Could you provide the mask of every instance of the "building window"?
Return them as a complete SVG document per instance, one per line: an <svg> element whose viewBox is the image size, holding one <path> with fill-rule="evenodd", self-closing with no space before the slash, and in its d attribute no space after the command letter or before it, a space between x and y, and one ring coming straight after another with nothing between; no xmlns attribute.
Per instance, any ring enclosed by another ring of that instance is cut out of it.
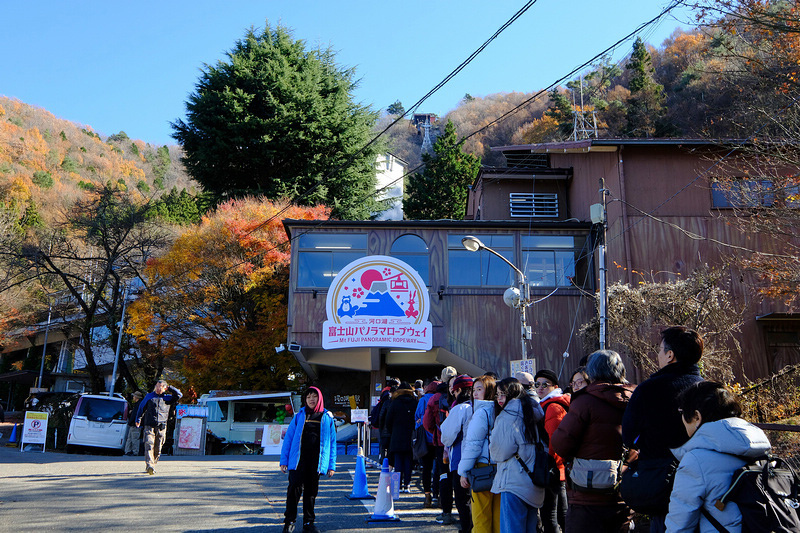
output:
<svg viewBox="0 0 800 533"><path fill-rule="evenodd" d="M461 241L466 235L461 234L457 235L448 235L448 285L453 286L507 286L516 284L516 274L507 264L497 257L487 251L472 252L465 249ZM513 263L514 263L514 235L487 235L475 234L486 246L488 246Z"/></svg>
<svg viewBox="0 0 800 533"><path fill-rule="evenodd" d="M522 269L525 273L531 286L552 287L568 287L573 285L571 280L575 278L575 284L581 288L585 283L587 261L584 250L585 237L541 235L521 236Z"/></svg>
<svg viewBox="0 0 800 533"><path fill-rule="evenodd" d="M298 245L297 288L306 288L327 289L339 270L354 260L367 256L367 234L359 234L308 233L300 236L297 240L296 247Z"/></svg>
<svg viewBox="0 0 800 533"><path fill-rule="evenodd" d="M556 218L559 216L558 209L558 196L554 193L510 193L510 216L513 218L523 217L530 218Z"/></svg>
<svg viewBox="0 0 800 533"><path fill-rule="evenodd" d="M714 182L711 185L712 197L712 207L717 208L746 208L771 207L775 200L775 194L772 188L772 182L768 180L743 180L741 181Z"/></svg>
<svg viewBox="0 0 800 533"><path fill-rule="evenodd" d="M417 235L404 235L395 240L391 248L391 256L403 261L416 270L426 285L430 287L429 276L429 255L428 248L424 240Z"/></svg>

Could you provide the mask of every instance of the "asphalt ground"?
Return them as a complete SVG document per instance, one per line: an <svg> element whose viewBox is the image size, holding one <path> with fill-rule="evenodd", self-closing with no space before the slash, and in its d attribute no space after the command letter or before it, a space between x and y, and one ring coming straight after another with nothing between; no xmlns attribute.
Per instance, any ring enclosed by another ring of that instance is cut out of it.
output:
<svg viewBox="0 0 800 533"><path fill-rule="evenodd" d="M0 426L0 532L80 531L85 532L107 532L145 530L172 532L279 532L282 528L288 476L281 474L276 456L162 456L154 476L146 475L143 457L130 457L33 451L21 452L19 448L5 446L10 434L10 424ZM456 531L458 526L443 526L433 521L439 510L422 508L424 497L415 474L411 494L403 494L393 503L400 522L368 523L374 500L350 500L346 497L352 492L356 461L353 456L339 456L335 476L322 478L316 505L317 527L326 532L361 532L385 530L431 532ZM378 485L379 469L367 468L369 493L374 495ZM298 513L302 517L302 502Z"/></svg>

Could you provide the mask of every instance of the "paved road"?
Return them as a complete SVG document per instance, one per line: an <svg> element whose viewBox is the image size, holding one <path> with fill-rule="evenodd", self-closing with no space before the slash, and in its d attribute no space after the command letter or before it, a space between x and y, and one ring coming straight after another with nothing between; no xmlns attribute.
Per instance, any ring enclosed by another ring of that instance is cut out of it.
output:
<svg viewBox="0 0 800 533"><path fill-rule="evenodd" d="M280 532L282 527L287 479L279 470L276 456L246 456L162 457L155 476L144 474L144 458L70 454L50 452L21 452L17 449L0 445L0 532L80 531L85 532L105 532L145 530L168 532ZM423 497L418 488L411 494L403 494L394 506L401 522L369 525L366 520L371 514L362 501L351 501L346 498L353 488L354 457L344 457L339 461L336 474L321 481L316 509L318 528L330 532L350 532L388 530L444 533L457 530L456 526L440 526L432 520L439 511L422 509ZM379 471L370 467L367 471L369 491L374 495L378 482Z"/></svg>

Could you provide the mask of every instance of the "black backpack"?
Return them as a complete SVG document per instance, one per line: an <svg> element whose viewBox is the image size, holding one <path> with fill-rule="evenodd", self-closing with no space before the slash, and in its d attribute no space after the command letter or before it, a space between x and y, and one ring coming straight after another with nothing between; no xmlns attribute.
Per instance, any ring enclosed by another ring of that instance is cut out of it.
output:
<svg viewBox="0 0 800 533"><path fill-rule="evenodd" d="M722 511L729 502L736 503L742 515L742 532L800 532L800 515L798 511L800 504L800 481L792 467L782 459L774 456L765 456L743 466L734 473L730 489L713 505ZM703 514L717 530L723 533L728 531L709 512L701 508Z"/></svg>

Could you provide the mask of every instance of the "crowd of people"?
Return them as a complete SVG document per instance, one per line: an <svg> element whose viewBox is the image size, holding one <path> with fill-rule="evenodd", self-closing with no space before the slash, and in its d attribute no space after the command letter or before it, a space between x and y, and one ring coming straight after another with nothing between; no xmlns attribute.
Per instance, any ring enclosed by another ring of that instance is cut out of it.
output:
<svg viewBox="0 0 800 533"><path fill-rule="evenodd" d="M740 418L741 410L735 399L721 384L702 380L698 364L703 354L703 340L696 332L678 325L662 330L658 356L659 370L637 387L628 383L622 358L613 350L596 351L565 381L549 368L502 378L491 372L473 378L447 366L436 379L412 384L389 378L370 419L380 434L380 453L401 476L401 493L411 492L414 463L418 464L425 507L442 510L435 520L444 525L458 525L460 532L629 532L634 512L646 500L651 532L712 532L717 530L706 517L710 515L730 531L741 531L741 514L733 504L720 511L713 504L730 485L734 471L746 463L747 457L760 457L771 446L764 432ZM293 531L299 494L296 487L305 481L310 500L310 514L304 501L304 531L315 531L313 505L317 478L335 469L335 443L327 432L301 430L322 404L320 392L313 387L306 417L295 417L286 438L280 467L291 472L284 531ZM643 481L624 499L619 484L627 468L639 469ZM300 474L291 475L298 467L297 450L302 464L304 456L308 462ZM315 415L330 427L331 417ZM454 504L458 512L458 521L453 515ZM306 433L313 442L306 444Z"/></svg>

